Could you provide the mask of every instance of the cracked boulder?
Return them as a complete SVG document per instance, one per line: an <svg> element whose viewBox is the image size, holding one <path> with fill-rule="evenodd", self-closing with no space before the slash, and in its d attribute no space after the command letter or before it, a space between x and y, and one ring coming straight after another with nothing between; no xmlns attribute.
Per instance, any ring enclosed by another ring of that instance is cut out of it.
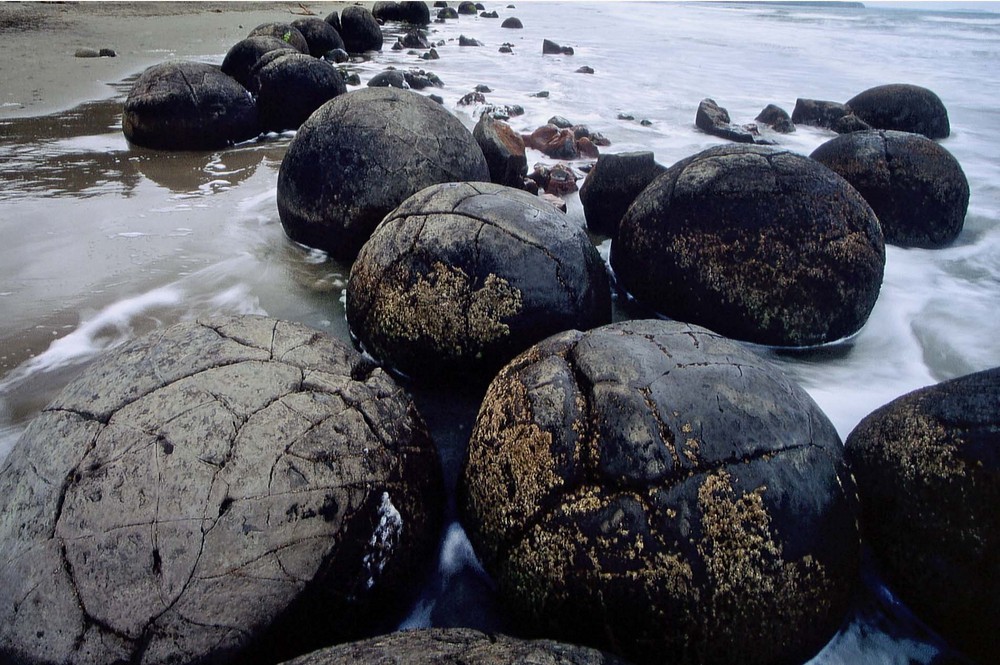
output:
<svg viewBox="0 0 1000 665"><path fill-rule="evenodd" d="M738 344L696 326L660 320L634 320L584 332L566 331L531 347L502 369L489 387L476 420L461 481L459 502L464 524L477 553L524 632L606 649L639 663L768 663L808 661L834 634L846 613L858 576L859 554L855 492L835 429L811 398L775 367Z"/></svg>
<svg viewBox="0 0 1000 665"><path fill-rule="evenodd" d="M627 665L616 657L590 648L560 643L549 640L523 640L501 634L488 634L467 628L434 628L421 630L408 630L329 648L290 661L284 665L338 665L344 663L354 663L358 665L385 665L389 663L404 663L408 665L519 665L523 664L566 665Z"/></svg>
<svg viewBox="0 0 1000 665"><path fill-rule="evenodd" d="M235 79L242 85L255 94L257 90L254 73L255 69L259 69L258 63L266 55L273 51L280 50L297 53L296 49L288 43L278 38L271 36L258 35L241 40L232 46L227 53L221 66L221 71Z"/></svg>
<svg viewBox="0 0 1000 665"><path fill-rule="evenodd" d="M996 636L1000 628L1000 491L1000 368L993 368L911 392L880 408L862 420L846 440L846 455L858 483L863 531L890 586L913 611L955 646L982 663L996 661Z"/></svg>
<svg viewBox="0 0 1000 665"><path fill-rule="evenodd" d="M489 169L479 145L461 121L437 103L415 92L388 87L371 87L338 96L317 110L301 127L285 154L279 171L277 187L277 207L284 230L292 240L324 250L339 260L352 260L382 219L411 195L428 186L444 182L489 181Z"/></svg>
<svg viewBox="0 0 1000 665"><path fill-rule="evenodd" d="M339 70L326 61L299 53L293 53L274 59L259 69L255 76L258 87L257 104L262 126L265 131L279 131L298 128L318 108L331 99L346 92L346 84Z"/></svg>
<svg viewBox="0 0 1000 665"><path fill-rule="evenodd" d="M873 128L918 133L932 139L947 138L950 134L950 124L947 110L941 99L931 90L911 84L890 84L873 87L860 93L846 102L855 115Z"/></svg>
<svg viewBox="0 0 1000 665"><path fill-rule="evenodd" d="M408 610L405 588L435 550L441 507L440 468L435 448L410 399L387 375L344 344L301 325L260 317L240 317L177 325L139 339L111 353L70 385L31 423L0 469L0 662L88 664L117 663L266 663L297 655L369 631L374 617Z"/></svg>
<svg viewBox="0 0 1000 665"><path fill-rule="evenodd" d="M219 148L257 136L260 130L256 104L246 88L215 65L194 62L171 61L150 67L139 76L125 100L122 119L122 130L127 140L143 147L166 150L199 150Z"/></svg>
<svg viewBox="0 0 1000 665"><path fill-rule="evenodd" d="M885 259L884 239L877 218L862 196L844 179L818 162L797 154L764 146L724 146L709 149L676 163L643 190L621 220L617 237L612 241L611 260L619 285L647 307L674 319L694 323L733 338L774 346L809 346L835 341L857 332L866 322L880 291Z"/></svg>
<svg viewBox="0 0 1000 665"><path fill-rule="evenodd" d="M549 335L570 328L587 329L610 321L610 288L604 264L583 229L534 196L522 191L485 182L443 184L427 188L411 197L381 223L352 266L347 291L347 316L352 332L367 351L405 374L423 378L443 376L473 377L486 383L497 369L527 347Z"/></svg>
<svg viewBox="0 0 1000 665"><path fill-rule="evenodd" d="M936 248L950 244L960 233L964 225L970 194L968 181L958 161L944 147L920 134L887 130L869 130L844 135L820 145L810 156L839 174L858 190L871 206L879 220L887 243L924 248Z"/></svg>

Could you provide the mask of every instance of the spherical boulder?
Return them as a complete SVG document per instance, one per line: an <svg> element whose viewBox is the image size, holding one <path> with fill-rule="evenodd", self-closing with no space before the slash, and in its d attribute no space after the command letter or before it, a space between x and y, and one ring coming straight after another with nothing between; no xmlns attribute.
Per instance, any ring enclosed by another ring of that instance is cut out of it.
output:
<svg viewBox="0 0 1000 665"><path fill-rule="evenodd" d="M521 20L515 17L508 17L501 23L501 28L510 29L523 29L523 24Z"/></svg>
<svg viewBox="0 0 1000 665"><path fill-rule="evenodd" d="M436 450L413 403L387 375L344 344L304 326L261 317L236 317L174 325L120 347L68 386L29 426L0 469L0 661L23 663L173 663L276 662L370 630L374 618L410 609L403 591L436 549L443 490Z"/></svg>
<svg viewBox="0 0 1000 665"><path fill-rule="evenodd" d="M666 167L656 163L652 152L638 152L615 154L600 154L594 167L588 174L579 192L588 228L593 232L614 237L617 233L619 222L632 202L654 179L665 171Z"/></svg>
<svg viewBox="0 0 1000 665"><path fill-rule="evenodd" d="M468 0L464 0L459 3L457 10L458 14L471 15L476 15L478 11L476 4Z"/></svg>
<svg viewBox="0 0 1000 665"><path fill-rule="evenodd" d="M293 21L291 25L303 35L308 45L308 53L314 57L321 57L332 50L344 47L344 42L335 28L329 23L317 17L305 17Z"/></svg>
<svg viewBox="0 0 1000 665"><path fill-rule="evenodd" d="M235 79L252 92L256 92L256 86L252 72L259 60L268 53L275 50L287 50L293 52L298 52L290 44L272 36L254 36L242 40L233 45L227 53L221 66L222 71Z"/></svg>
<svg viewBox="0 0 1000 665"><path fill-rule="evenodd" d="M324 21L330 25L340 34L342 30L342 27L339 14L337 11L333 11L324 18Z"/></svg>
<svg viewBox="0 0 1000 665"><path fill-rule="evenodd" d="M324 250L339 259L352 260L379 222L406 198L433 183L489 180L489 171L481 150L460 120L432 100L412 91L378 87L361 89L337 97L318 109L301 127L287 150L278 174L277 205L283 227L290 239Z"/></svg>
<svg viewBox="0 0 1000 665"><path fill-rule="evenodd" d="M149 148L171 150L203 150L219 148L258 136L260 128L256 104L248 91L237 81L224 73L218 66L195 62L171 61L152 66L143 72L132 87L124 103L122 125L123 134L132 143Z"/></svg>
<svg viewBox="0 0 1000 665"><path fill-rule="evenodd" d="M818 147L810 156L841 175L863 195L878 217L887 243L927 248L941 247L953 241L963 229L970 193L967 179L957 160L939 144L919 134L886 130L869 130L842 135Z"/></svg>
<svg viewBox="0 0 1000 665"><path fill-rule="evenodd" d="M919 86L907 84L890 84L873 87L860 93L845 103L853 113L873 128L918 133L932 139L945 138L950 135L950 124L946 107L938 96L930 90Z"/></svg>
<svg viewBox="0 0 1000 665"><path fill-rule="evenodd" d="M808 157L761 146L728 145L711 148L675 164L652 182L636 199L620 222L618 236L612 241L611 260L619 285L648 307L667 316L701 325L733 338L775 346L806 346L831 342L857 332L867 320L880 290L885 259L884 242L879 223L869 205L842 177Z"/></svg>
<svg viewBox="0 0 1000 665"><path fill-rule="evenodd" d="M258 90L257 103L263 128L268 131L279 131L298 128L314 111L328 101L346 92L346 85L340 71L326 61L303 54L297 53L275 59L260 69L257 74Z"/></svg>
<svg viewBox="0 0 1000 665"><path fill-rule="evenodd" d="M459 503L470 540L522 631L616 652L637 663L757 663L804 662L831 638L844 617L857 581L860 549L853 482L843 462L841 443L833 426L807 394L771 364L736 343L696 326L659 320L633 320L584 332L568 331L546 339L512 360L491 383L478 413L460 483Z"/></svg>
<svg viewBox="0 0 1000 665"><path fill-rule="evenodd" d="M273 22L259 25L250 32L246 37L264 36L273 37L282 41L288 44L301 53L308 54L310 53L309 45L303 34L296 28L290 24L286 23Z"/></svg>
<svg viewBox="0 0 1000 665"><path fill-rule="evenodd" d="M610 288L603 261L583 230L536 197L522 191L485 182L432 185L407 199L378 226L352 266L347 292L347 316L352 332L368 352L404 373L419 378L473 377L488 380L501 366L525 348L551 334L570 328L587 329L611 321Z"/></svg>
<svg viewBox="0 0 1000 665"><path fill-rule="evenodd" d="M358 665L385 665L389 663L405 663L409 665L514 665L529 664L562 665L627 665L614 656L588 648L544 640L525 641L501 634L488 634L467 628L433 628L392 633L362 641L332 647L289 661L284 665L338 665L344 663L354 663Z"/></svg>
<svg viewBox="0 0 1000 665"><path fill-rule="evenodd" d="M876 410L862 421L847 438L846 455L857 482L861 503L862 529L890 586L921 619L979 662L993 662L997 656L995 636L1000 629L1000 503L1000 368L994 368L911 392Z"/></svg>
<svg viewBox="0 0 1000 665"><path fill-rule="evenodd" d="M383 42L383 37L380 26L368 8L355 5L350 5L343 9L340 16L341 26L339 32L344 42L346 50L350 53L362 53L366 51L374 51L381 50Z"/></svg>

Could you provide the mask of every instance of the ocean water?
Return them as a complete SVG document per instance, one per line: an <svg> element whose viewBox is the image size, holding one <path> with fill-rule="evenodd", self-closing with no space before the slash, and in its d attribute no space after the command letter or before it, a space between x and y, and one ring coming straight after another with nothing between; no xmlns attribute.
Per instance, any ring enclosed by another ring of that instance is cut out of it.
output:
<svg viewBox="0 0 1000 665"><path fill-rule="evenodd" d="M610 138L609 152L651 150L664 166L724 141L697 131L693 120L699 101L709 96L728 109L734 123L749 122L770 102L791 112L798 97L844 101L866 88L887 83L911 83L934 89L948 107L953 135L940 143L958 159L970 182L971 198L964 230L952 247L932 251L888 247L882 292L866 326L850 340L816 349L788 353L759 348L798 380L826 412L843 438L869 411L913 389L1000 364L1000 108L1000 7L987 3L962 12L937 3L921 8L591 2L587 3L486 3L501 19L470 17L429 26L441 60L429 61L389 49L399 26L387 25L385 50L370 60L350 64L364 81L388 66L422 68L439 75L446 87L432 90L471 130L482 108L457 104L477 84L489 86L488 103L525 108L509 124L527 133L557 114ZM166 154L128 146L120 131L121 104L130 84L124 80L112 99L94 100L64 114L0 121L0 459L8 452L29 420L67 383L105 351L157 327L210 314L258 313L303 322L349 341L343 299L349 267L285 239L275 205L277 169L293 133L275 134L219 152ZM936 662L956 656L892 595L869 564L865 589L840 633L812 662L826 664ZM476 562L461 527L452 521L442 540L439 569L403 624L504 626L489 582ZM414 395L438 442L447 480L454 486L478 397L419 388ZM835 135L824 130L800 126L793 135L777 137L783 147L806 154ZM574 56L542 56L544 38L575 48ZM568 196L569 217L585 224L578 195ZM499 25L507 15L521 18L524 30L504 30ZM459 47L459 35L479 39L483 47ZM556 161L530 151L529 165ZM225 53L204 53L198 59L219 63ZM606 257L608 241L594 238ZM506 41L514 53L497 52Z"/></svg>

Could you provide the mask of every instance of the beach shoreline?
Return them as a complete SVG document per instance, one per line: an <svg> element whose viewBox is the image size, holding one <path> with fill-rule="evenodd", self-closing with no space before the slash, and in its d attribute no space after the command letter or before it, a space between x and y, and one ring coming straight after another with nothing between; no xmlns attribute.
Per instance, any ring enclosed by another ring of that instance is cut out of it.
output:
<svg viewBox="0 0 1000 665"><path fill-rule="evenodd" d="M115 85L155 64L172 59L202 59L221 60L231 46L245 37L256 26L266 22L288 22L308 16L323 18L348 4L340 2L155 2L0 2L0 35L3 39L5 56L0 59L0 119L46 115L70 109L83 102L108 98L116 94ZM78 49L113 49L116 57L75 57Z"/></svg>

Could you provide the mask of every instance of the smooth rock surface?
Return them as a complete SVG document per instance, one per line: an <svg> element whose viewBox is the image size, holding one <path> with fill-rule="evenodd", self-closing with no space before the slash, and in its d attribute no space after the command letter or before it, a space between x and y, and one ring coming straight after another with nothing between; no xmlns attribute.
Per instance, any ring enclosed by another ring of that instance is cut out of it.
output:
<svg viewBox="0 0 1000 665"><path fill-rule="evenodd" d="M932 139L947 138L950 134L950 124L947 110L941 99L931 90L916 85L904 84L891 84L874 87L864 91L847 101L847 106L862 120L873 128L918 133Z"/></svg>

